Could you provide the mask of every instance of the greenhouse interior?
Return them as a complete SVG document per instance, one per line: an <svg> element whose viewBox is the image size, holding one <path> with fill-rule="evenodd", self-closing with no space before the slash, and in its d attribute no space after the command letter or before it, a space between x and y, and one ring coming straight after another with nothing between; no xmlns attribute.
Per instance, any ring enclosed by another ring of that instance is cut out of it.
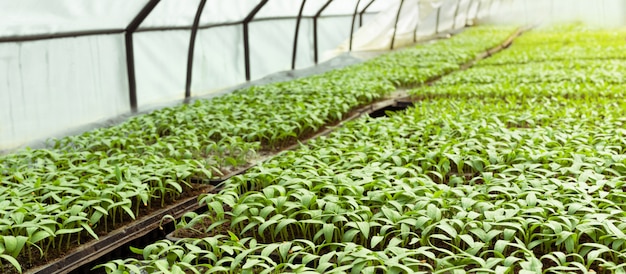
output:
<svg viewBox="0 0 626 274"><path fill-rule="evenodd" d="M499 273L626 273L626 0L107 0L0 0L0 257L0 273Z"/></svg>

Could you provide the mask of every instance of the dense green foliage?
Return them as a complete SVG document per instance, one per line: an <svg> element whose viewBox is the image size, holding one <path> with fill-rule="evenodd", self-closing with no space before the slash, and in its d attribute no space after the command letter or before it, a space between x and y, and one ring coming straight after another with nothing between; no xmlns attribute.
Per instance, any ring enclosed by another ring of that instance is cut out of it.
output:
<svg viewBox="0 0 626 274"><path fill-rule="evenodd" d="M200 201L208 208L205 214L188 214L179 225L188 229L204 228L205 237L181 240L177 242L159 241L137 251L144 259L115 260L101 266L111 272L138 271L173 273L191 272L264 273L284 272L373 273L467 273L626 273L626 144L624 86L590 78L558 79L536 75L575 74L578 69L572 60L529 62L536 74L521 74L520 70L503 70L502 66L481 62L479 67L447 76L431 87L422 87L411 92L417 100L416 107L378 119L366 117L346 124L328 137L319 138L296 150L286 152L225 183L221 193L204 196ZM534 44L558 44L561 37L554 34L565 30L558 28L538 31L523 36L510 49L493 57L516 63L515 55ZM573 40L590 56L604 57L595 47L597 41L585 42L589 32L573 26L565 36ZM608 75L621 75L619 59L597 67ZM477 72L498 76L488 81L473 80ZM593 35L599 41L616 35L597 30Z"/></svg>
<svg viewBox="0 0 626 274"><path fill-rule="evenodd" d="M139 216L142 207L156 208L177 197L192 186L192 179L207 179L217 177L231 168L246 164L255 158L256 152L284 147L334 121L338 121L353 109L381 98L399 86L409 86L418 84L457 68L460 64L473 58L482 51L501 42L513 32L514 28L481 27L472 29L452 38L388 54L357 65L294 81L250 88L209 100L201 100L192 104L158 110L146 115L137 116L119 125L57 140L47 149L25 150L0 157L0 258L19 269L18 257L32 261L46 255L49 248L60 249L82 241L86 238L97 238L95 228L107 230L109 226Z"/></svg>

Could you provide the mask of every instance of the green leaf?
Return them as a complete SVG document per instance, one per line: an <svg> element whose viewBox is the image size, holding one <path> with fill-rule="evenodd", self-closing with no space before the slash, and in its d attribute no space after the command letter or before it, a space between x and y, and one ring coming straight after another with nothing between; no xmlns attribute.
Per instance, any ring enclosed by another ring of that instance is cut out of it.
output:
<svg viewBox="0 0 626 274"><path fill-rule="evenodd" d="M297 220L293 219L281 219L278 223L274 231L274 236L277 236L287 225L292 224L297 222Z"/></svg>
<svg viewBox="0 0 626 274"><path fill-rule="evenodd" d="M87 223L81 223L81 225L94 239L98 240L100 238L97 235Z"/></svg>
<svg viewBox="0 0 626 274"><path fill-rule="evenodd" d="M342 238L342 242L353 242L356 235L359 234L360 231L357 229L351 229L344 233L344 234Z"/></svg>
<svg viewBox="0 0 626 274"><path fill-rule="evenodd" d="M262 261L257 259L248 259L244 265L242 266L242 270L245 270L250 269L257 265L257 264L262 263Z"/></svg>
<svg viewBox="0 0 626 274"><path fill-rule="evenodd" d="M276 243L271 243L273 244L268 244L261 252L261 256L264 257L269 257L276 249L280 247L280 244Z"/></svg>
<svg viewBox="0 0 626 274"><path fill-rule="evenodd" d="M369 238L370 226L371 225L367 222L356 222L356 224L359 230L363 236L364 240L365 239Z"/></svg>
<svg viewBox="0 0 626 274"><path fill-rule="evenodd" d="M64 229L60 229L56 231L55 230L55 235L70 234L72 234L77 233L82 231L83 229L81 226L80 228Z"/></svg>
<svg viewBox="0 0 626 274"><path fill-rule="evenodd" d="M15 258L4 254L0 254L0 259L3 259L7 261L20 273L22 273L22 269L20 264L19 263Z"/></svg>
<svg viewBox="0 0 626 274"><path fill-rule="evenodd" d="M4 243L5 252L16 259L23 248L28 239L28 237L22 236L2 236L2 240Z"/></svg>
<svg viewBox="0 0 626 274"><path fill-rule="evenodd" d="M284 242L280 244L279 249L279 253L282 259L286 260L291 249L292 243L290 242Z"/></svg>
<svg viewBox="0 0 626 274"><path fill-rule="evenodd" d="M40 241L47 238L53 237L54 236L47 231L41 230L34 233L29 239L30 242L34 244L35 244Z"/></svg>
<svg viewBox="0 0 626 274"><path fill-rule="evenodd" d="M331 243L333 241L333 237L335 226L334 224L324 224L322 228L323 234L325 238L325 242L327 243Z"/></svg>
<svg viewBox="0 0 626 274"><path fill-rule="evenodd" d="M534 192L530 192L526 197L526 200L527 206L531 207L535 207L537 204L537 198L535 193Z"/></svg>
<svg viewBox="0 0 626 274"><path fill-rule="evenodd" d="M432 204L429 204L427 207L427 216L432 219L436 221L437 221L441 220L442 214L440 209L436 206Z"/></svg>
<svg viewBox="0 0 626 274"><path fill-rule="evenodd" d="M452 238L456 238L458 234L455 228L450 225L445 221L442 221L441 223L437 225L437 227L445 232Z"/></svg>

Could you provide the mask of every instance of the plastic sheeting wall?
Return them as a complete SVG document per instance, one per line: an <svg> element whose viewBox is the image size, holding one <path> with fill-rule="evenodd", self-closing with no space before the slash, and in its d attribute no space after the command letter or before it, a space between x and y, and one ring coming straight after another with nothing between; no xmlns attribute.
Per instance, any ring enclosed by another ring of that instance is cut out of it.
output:
<svg viewBox="0 0 626 274"><path fill-rule="evenodd" d="M215 88L232 86L242 82L245 78L243 38L243 27L240 25L234 25L207 29L199 31L196 42L196 50L194 56L192 91L205 93Z"/></svg>
<svg viewBox="0 0 626 274"><path fill-rule="evenodd" d="M111 0L106 2L57 0L43 2L36 0L18 1L0 1L0 40L39 34L31 40L0 43L0 151L21 146L52 136L60 136L84 125L120 116L130 111L124 30L148 1ZM141 24L139 30L133 34L137 102L140 110L156 105L183 99L185 95L186 75L190 33L200 0L161 0ZM193 95L201 95L246 82L244 61L243 26L240 22L259 4L261 0L231 1L208 0L200 18L193 59L191 90ZM275 72L290 69L296 18L302 2L290 0L270 0L259 12L249 24L251 79L258 79ZM349 36L351 17L358 0L332 1L318 20L319 52L334 47ZM313 17L328 0L307 0L300 25L297 52L296 69L314 65L313 44ZM47 39L47 35L83 31L99 31L109 33L74 37ZM376 12L386 7L385 0L370 6L369 12ZM362 10L369 1L362 0L357 10Z"/></svg>
<svg viewBox="0 0 626 274"><path fill-rule="evenodd" d="M57 39L13 44L0 42L0 148L16 145L30 138L58 134L94 120L112 117L128 112L129 107L127 87L127 79L123 76L127 70L123 56L122 37L118 35L105 35L74 38Z"/></svg>
<svg viewBox="0 0 626 274"><path fill-rule="evenodd" d="M597 26L621 26L626 24L626 1L620 0L509 0L503 3L502 8L505 12L491 19L490 22L499 23L547 24L578 21Z"/></svg>
<svg viewBox="0 0 626 274"><path fill-rule="evenodd" d="M0 151L17 147L52 136L58 136L88 124L116 117L130 112L129 93L125 41L125 29L149 1L109 0L105 2L66 0L24 0L16 1L0 0L0 57ZM188 55L191 27L201 0L161 0L133 34L137 102L140 110L183 99L185 92ZM200 17L193 59L191 96L208 94L246 81L242 21L262 0L207 0ZM258 79L275 72L291 69L296 20L302 1L288 0L270 0L249 23L250 63L251 79ZM355 8L358 13L353 30L379 22L376 15L401 0L342 0L331 2L318 19L318 49L320 62L324 52L335 48L349 37ZM302 13L297 44L296 69L315 65L313 34L313 17L329 0L307 0ZM417 22L413 16L415 6L407 5L398 26L412 31L399 31L400 37L410 36ZM45 36L75 31L100 31L99 35L67 34L65 38L50 39ZM453 12L442 8L441 29L453 24ZM431 25L436 19L432 13L423 20L424 27ZM10 38L37 35L17 42L10 42ZM418 33L429 31L420 28ZM359 15L366 8L368 13Z"/></svg>
<svg viewBox="0 0 626 274"><path fill-rule="evenodd" d="M441 1L435 0L428 1L422 0L404 0L394 2L389 8L379 14L373 19L374 23L363 27L355 33L352 43L352 49L359 51L369 51L384 50L396 48L411 44L418 40L429 37L435 34L463 28L468 23L472 23L475 19L484 17L498 12L495 0L445 0ZM329 59L349 50L349 40L345 40L339 47L324 54L325 59Z"/></svg>

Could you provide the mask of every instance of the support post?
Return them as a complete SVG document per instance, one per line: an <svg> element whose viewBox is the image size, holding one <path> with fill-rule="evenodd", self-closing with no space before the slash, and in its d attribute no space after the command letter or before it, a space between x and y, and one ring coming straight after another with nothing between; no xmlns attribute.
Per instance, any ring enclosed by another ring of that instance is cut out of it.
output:
<svg viewBox="0 0 626 274"><path fill-rule="evenodd" d="M250 64L250 59L249 36L249 24L254 17L269 0L262 0L244 19L242 22L243 26L243 33L244 53L245 71L246 81L250 81L251 77Z"/></svg>
<svg viewBox="0 0 626 274"><path fill-rule="evenodd" d="M156 6L161 0L150 0L135 17L128 25L125 30L125 46L126 56L127 70L129 86L129 95L131 111L132 113L136 113L138 108L135 70L134 55L133 38L133 34L139 26Z"/></svg>
<svg viewBox="0 0 626 274"><path fill-rule="evenodd" d="M358 11L358 7L360 3L361 0L358 0L355 6L354 12L352 18L351 28L349 42L349 51L352 51L353 37L354 27L356 16Z"/></svg>
<svg viewBox="0 0 626 274"><path fill-rule="evenodd" d="M453 31L456 30L456 25L458 14L460 7L461 1L463 0L457 0L457 6L456 4L455 12L453 18L453 22L452 29Z"/></svg>
<svg viewBox="0 0 626 274"><path fill-rule="evenodd" d="M470 18L470 14L472 6L473 6L474 0L470 0L466 13L465 26L467 26L467 22L468 22Z"/></svg>
<svg viewBox="0 0 626 274"><path fill-rule="evenodd" d="M319 56L318 35L318 28L317 19L321 16L322 12L326 9L333 0L328 0L318 11L313 17L313 35L314 51L314 60L315 64L318 64L319 60Z"/></svg>
<svg viewBox="0 0 626 274"><path fill-rule="evenodd" d="M186 83L185 92L185 98L186 100L191 97L191 85L192 79L193 61L195 45L195 42L197 34L199 22L207 0L201 0L198 7L194 20L192 27L189 45L187 65Z"/></svg>
<svg viewBox="0 0 626 274"><path fill-rule="evenodd" d="M413 32L413 43L416 43L417 41L417 34L418 28L420 24L420 12L419 1L417 1L418 12L417 17L418 17L416 21L417 21Z"/></svg>
<svg viewBox="0 0 626 274"><path fill-rule="evenodd" d="M376 0L371 0L359 13L359 25L361 28L363 21L363 15L366 11Z"/></svg>
<svg viewBox="0 0 626 274"><path fill-rule="evenodd" d="M296 65L297 51L299 28L301 20L304 7L306 3L306 0L302 0L302 1L296 21L295 31L293 47L292 56L292 60L291 69L294 70Z"/></svg>
<svg viewBox="0 0 626 274"><path fill-rule="evenodd" d="M441 6L439 6L437 12L436 21L435 30L435 34L438 34L439 32L440 15L441 13Z"/></svg>
<svg viewBox="0 0 626 274"><path fill-rule="evenodd" d="M393 50L397 31L397 27L404 2L404 0L401 0L396 16L395 22L394 25L394 30L392 36L390 50Z"/></svg>

